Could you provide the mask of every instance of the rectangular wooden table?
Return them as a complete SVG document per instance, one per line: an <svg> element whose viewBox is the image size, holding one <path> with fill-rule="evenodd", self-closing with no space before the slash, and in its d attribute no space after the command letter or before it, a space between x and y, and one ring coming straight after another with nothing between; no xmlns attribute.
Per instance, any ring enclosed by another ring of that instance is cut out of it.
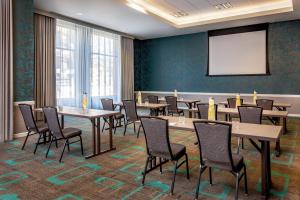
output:
<svg viewBox="0 0 300 200"><path fill-rule="evenodd" d="M58 113L61 117L61 127L64 128L64 116L70 116L90 119L92 126L93 146L93 150L92 154L84 157L88 159L93 157L107 152L116 149L113 145L112 131L113 123L113 116L120 113L117 111L109 111L103 110L89 109L85 109L74 107L64 107L56 109ZM109 148L106 150L101 150L101 139L100 128L101 130L100 123L100 119L101 117L105 117L109 118ZM42 108L37 108L33 110L37 112L42 112Z"/></svg>
<svg viewBox="0 0 300 200"><path fill-rule="evenodd" d="M199 100L192 100L180 98L177 98L177 102L179 103L183 103L186 104L189 109L195 107L196 103L201 101ZM162 102L166 102L165 98L159 98L159 101Z"/></svg>
<svg viewBox="0 0 300 200"><path fill-rule="evenodd" d="M261 194L266 198L268 198L272 185L271 176L271 172L270 149L270 142L276 142L280 138L283 129L282 126L269 125L259 124L252 124L236 122L231 122L232 126L232 136L242 137L240 138L254 139L259 141L261 145L259 148L258 144L256 147L261 154L261 170L262 190ZM161 116L161 118L169 120L169 127L173 129L183 130L190 131L195 131L193 123L196 120L192 118L185 118L184 122L180 122L179 117Z"/></svg>
<svg viewBox="0 0 300 200"><path fill-rule="evenodd" d="M289 109L291 106L291 104L287 103L278 102L274 102L273 107L274 107L281 111L286 111L288 107ZM243 105L251 105L256 106L256 103L252 102L248 101L250 102L243 102ZM224 102L217 103L219 104L227 106L228 104L228 102L226 101L222 101Z"/></svg>
<svg viewBox="0 0 300 200"><path fill-rule="evenodd" d="M142 104L136 103L136 107L139 108L150 109L155 111L155 115L158 115L158 111L160 108L164 108L165 109L168 105L169 104L159 103L161 104L147 103L140 103ZM123 103L117 103L113 105L117 106L121 106L119 107L123 108Z"/></svg>

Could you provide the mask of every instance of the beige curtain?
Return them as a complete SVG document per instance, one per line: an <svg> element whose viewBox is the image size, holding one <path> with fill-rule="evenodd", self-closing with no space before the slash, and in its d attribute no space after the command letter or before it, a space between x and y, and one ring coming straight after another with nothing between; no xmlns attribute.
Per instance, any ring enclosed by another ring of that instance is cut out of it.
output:
<svg viewBox="0 0 300 200"><path fill-rule="evenodd" d="M121 74L122 79L121 84L122 82L121 91L121 96L122 100L127 99L133 99L134 97L134 52L133 39L128 38L126 37L122 37L121 40Z"/></svg>
<svg viewBox="0 0 300 200"><path fill-rule="evenodd" d="M45 106L56 106L56 94L55 57L55 33L56 28L55 19L53 18L37 14L36 13L34 17L35 29L35 106L38 108ZM37 116L39 120L41 116Z"/></svg>
<svg viewBox="0 0 300 200"><path fill-rule="evenodd" d="M0 142L7 141L13 139L13 33L12 26L13 28L12 5L12 0L0 0Z"/></svg>

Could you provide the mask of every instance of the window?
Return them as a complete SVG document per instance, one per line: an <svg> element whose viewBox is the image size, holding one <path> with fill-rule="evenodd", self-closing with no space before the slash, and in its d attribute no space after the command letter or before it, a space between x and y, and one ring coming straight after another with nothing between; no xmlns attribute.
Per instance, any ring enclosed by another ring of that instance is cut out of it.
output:
<svg viewBox="0 0 300 200"><path fill-rule="evenodd" d="M56 37L56 79L57 101L60 105L81 107L81 98L83 92L87 92L88 95L89 107L96 108L100 108L100 98L107 97L112 98L119 103L120 99L121 82L120 55L120 36L95 29L60 20L57 20Z"/></svg>

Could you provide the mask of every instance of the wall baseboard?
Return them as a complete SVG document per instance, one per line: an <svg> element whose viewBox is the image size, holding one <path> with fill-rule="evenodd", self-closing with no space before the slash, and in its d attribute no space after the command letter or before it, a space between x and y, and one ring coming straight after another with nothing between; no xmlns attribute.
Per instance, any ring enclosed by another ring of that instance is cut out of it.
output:
<svg viewBox="0 0 300 200"><path fill-rule="evenodd" d="M26 137L27 133L28 132L22 132L18 133L15 133L14 135L14 139L25 137Z"/></svg>

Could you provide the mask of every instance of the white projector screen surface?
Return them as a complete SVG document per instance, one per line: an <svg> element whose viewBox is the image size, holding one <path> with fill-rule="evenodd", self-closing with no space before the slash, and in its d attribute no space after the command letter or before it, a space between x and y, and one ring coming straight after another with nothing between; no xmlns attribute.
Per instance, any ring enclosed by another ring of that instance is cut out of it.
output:
<svg viewBox="0 0 300 200"><path fill-rule="evenodd" d="M260 30L262 31L257 31L240 33L224 35L212 36L209 37L209 75L242 75L265 74L267 73L266 42L266 30Z"/></svg>

